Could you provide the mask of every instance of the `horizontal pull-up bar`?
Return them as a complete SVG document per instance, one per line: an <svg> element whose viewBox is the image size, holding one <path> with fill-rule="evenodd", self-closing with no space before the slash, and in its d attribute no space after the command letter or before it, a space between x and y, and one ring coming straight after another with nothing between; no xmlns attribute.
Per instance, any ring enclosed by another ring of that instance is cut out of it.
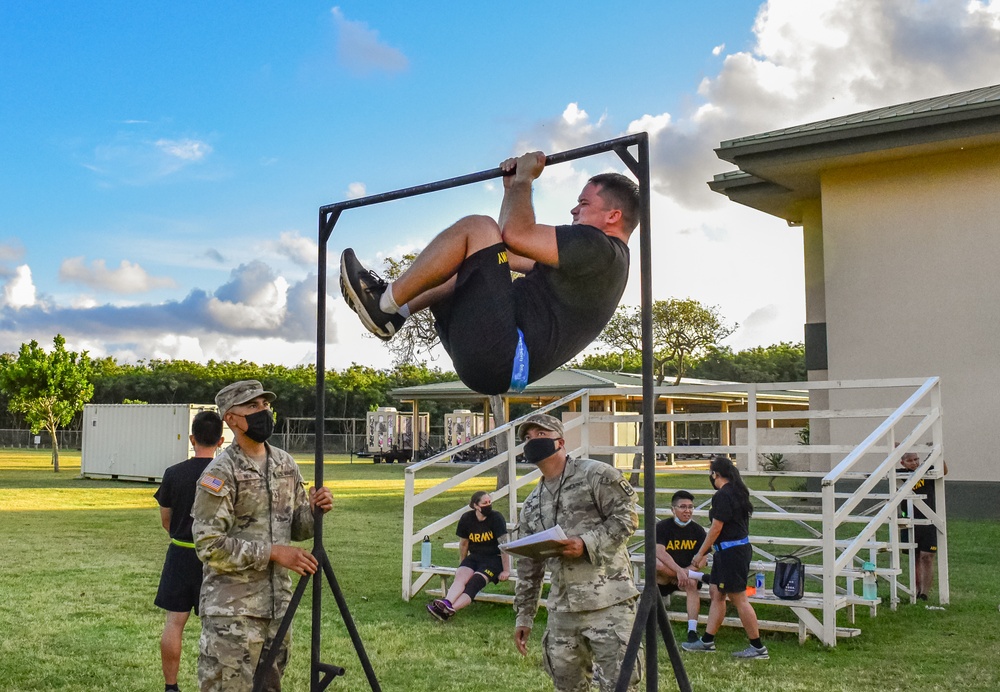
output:
<svg viewBox="0 0 1000 692"><path fill-rule="evenodd" d="M341 210L371 205L424 194L501 177L508 174L499 167L453 178L341 202L320 207L320 214L336 213ZM547 166L570 161L609 151L615 151L631 170L635 171L636 162L627 151L627 147L638 143L642 138L646 137L646 133L638 133L546 156L545 162Z"/></svg>

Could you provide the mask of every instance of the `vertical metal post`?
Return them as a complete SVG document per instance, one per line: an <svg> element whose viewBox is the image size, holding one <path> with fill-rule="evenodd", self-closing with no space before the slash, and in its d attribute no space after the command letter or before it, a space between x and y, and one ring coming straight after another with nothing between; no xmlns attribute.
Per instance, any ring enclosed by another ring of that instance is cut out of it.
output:
<svg viewBox="0 0 1000 692"><path fill-rule="evenodd" d="M314 484L317 490L324 485L325 401L326 304L327 292L327 261L328 243L327 214L321 211L319 215L318 249L317 306L316 403L314 470ZM323 689L320 684L320 659L322 604L323 587L321 578L317 574L312 585L312 610L310 688L311 692L319 692ZM314 515L314 532L313 553L323 552L323 512L317 509Z"/></svg>
<svg viewBox="0 0 1000 692"><path fill-rule="evenodd" d="M637 174L640 192L641 211L639 227L640 243L642 357L643 427L643 463L645 582L645 589L655 589L656 560L655 537L656 480L655 471L655 404L653 362L654 354L652 311L652 275L650 219L650 192L648 138L645 134L638 140L638 158L639 164ZM646 631L646 658L647 690L652 692L658 689L657 644L655 622L651 616Z"/></svg>

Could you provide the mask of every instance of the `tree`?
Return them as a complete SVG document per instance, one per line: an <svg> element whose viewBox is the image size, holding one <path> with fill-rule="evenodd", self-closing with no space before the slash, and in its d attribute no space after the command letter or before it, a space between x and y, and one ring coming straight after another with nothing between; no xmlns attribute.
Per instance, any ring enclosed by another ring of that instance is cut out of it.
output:
<svg viewBox="0 0 1000 692"><path fill-rule="evenodd" d="M729 347L712 347L692 368L692 373L700 378L744 382L797 382L806 380L805 351L802 343L781 342L770 346L758 346L733 353Z"/></svg>
<svg viewBox="0 0 1000 692"><path fill-rule="evenodd" d="M671 299L654 301L652 309L654 362L652 367L657 374L657 385L662 385L667 367L671 367L676 377L674 384L679 384L688 366L689 361L705 352L733 333L738 325L726 325L717 306L706 307L696 299ZM638 307L620 306L599 337L600 341L621 352L629 359L642 352L641 312Z"/></svg>
<svg viewBox="0 0 1000 692"><path fill-rule="evenodd" d="M423 363L427 358L433 358L432 350L441 343L435 327L434 317L429 309L420 311L410 316L399 330L386 345L393 357L394 365ZM384 261L385 276L390 281L396 280L417 258L418 252L411 252L403 255L399 260L388 256Z"/></svg>
<svg viewBox="0 0 1000 692"><path fill-rule="evenodd" d="M92 397L94 390L91 380L93 365L86 351L79 353L66 351L64 338L58 334L54 338L54 349L48 354L33 340L27 344L22 344L16 358L5 363L0 373L0 388L8 394L10 410L23 413L34 434L44 428L50 433L52 440L52 462L55 472L59 471L58 429L69 424L74 416Z"/></svg>

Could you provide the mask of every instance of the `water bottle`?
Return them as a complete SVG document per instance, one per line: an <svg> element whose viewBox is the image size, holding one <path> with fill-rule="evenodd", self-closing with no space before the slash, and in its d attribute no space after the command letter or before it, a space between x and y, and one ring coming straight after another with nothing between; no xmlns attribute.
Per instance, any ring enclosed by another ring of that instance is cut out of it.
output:
<svg viewBox="0 0 1000 692"><path fill-rule="evenodd" d="M431 542L428 536L424 536L421 546L421 559L420 564L423 569L428 569L431 565Z"/></svg>
<svg viewBox="0 0 1000 692"><path fill-rule="evenodd" d="M863 583L862 596L864 600L877 600L878 596L877 589L877 581L875 573L875 565L871 562L865 562L862 567L863 573L862 585Z"/></svg>
<svg viewBox="0 0 1000 692"><path fill-rule="evenodd" d="M759 596L763 596L765 593L765 575L762 562L758 560L757 564L755 578L755 588Z"/></svg>

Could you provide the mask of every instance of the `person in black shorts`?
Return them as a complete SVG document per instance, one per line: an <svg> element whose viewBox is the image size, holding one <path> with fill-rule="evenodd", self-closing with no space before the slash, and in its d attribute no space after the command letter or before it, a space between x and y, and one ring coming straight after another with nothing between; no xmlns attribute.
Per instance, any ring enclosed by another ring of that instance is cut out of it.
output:
<svg viewBox="0 0 1000 692"><path fill-rule="evenodd" d="M700 608L700 590L705 574L689 569L696 551L703 543L706 537L706 530L693 520L694 497L690 492L679 490L672 495L671 506L673 517L659 521L656 525L656 551L657 555L656 578L661 594L665 596L680 590L685 591L688 620L688 642L698 640L697 627Z"/></svg>
<svg viewBox="0 0 1000 692"><path fill-rule="evenodd" d="M931 524L914 526L914 539L916 551L915 599L924 601L928 600L928 594L933 584L934 570L934 562L937 552L937 528ZM931 511L936 511L936 499L934 482L922 478L914 484L913 493L924 496L924 502ZM910 452L903 455L900 461L901 468L897 470L901 474L911 474L920 465L920 455ZM918 508L914 507L913 519L926 519L925 514ZM908 530L903 530L901 534L901 541L905 543L909 542ZM943 475L947 475L948 471L947 463L943 463ZM901 505L901 516L906 516L905 505Z"/></svg>
<svg viewBox="0 0 1000 692"><path fill-rule="evenodd" d="M710 591L711 601L706 632L700 640L681 643L684 650L694 652L715 652L714 639L725 617L727 597L734 604L750 642L749 647L732 655L738 659L769 659L768 649L761 642L757 617L746 593L752 550L749 540L749 522L753 509L748 489L732 461L725 457L714 457L710 465L710 483L715 490L709 515L711 525L704 541L691 563L697 570L706 564L709 550L714 549Z"/></svg>
<svg viewBox="0 0 1000 692"><path fill-rule="evenodd" d="M390 340L410 314L429 307L434 314L436 330L461 380L474 391L490 395L521 389L569 361L598 336L616 310L626 284L629 265L628 239L638 222L640 207L638 186L618 173L605 173L590 178L571 213L573 224L559 227L536 223L530 185L543 171L546 156L538 151L504 161L504 196L498 220L485 216L467 216L436 236L401 275L390 284L361 265L350 247L341 257L341 291L368 330L383 340ZM523 273L525 277L511 281L511 271Z"/></svg>
<svg viewBox="0 0 1000 692"><path fill-rule="evenodd" d="M460 539L460 566L456 572L454 580L445 598L434 600L426 606L429 613L440 621L446 621L459 610L471 604L477 595L489 582L496 583L507 580L510 573L509 555L501 551L499 547L507 532L506 521L502 514L493 510L491 496L483 491L478 491L472 495L469 505L471 510L460 517L455 533Z"/></svg>
<svg viewBox="0 0 1000 692"><path fill-rule="evenodd" d="M223 442L221 417L214 411L202 411L196 415L192 423L192 433L189 438L195 451L195 457L166 468L160 486L154 495L159 505L162 526L170 534L170 540L154 604L167 612L161 643L161 661L166 690L177 690L177 679L180 662L183 631L192 609L197 615L202 578L202 567L194 548L191 513L198 480Z"/></svg>

